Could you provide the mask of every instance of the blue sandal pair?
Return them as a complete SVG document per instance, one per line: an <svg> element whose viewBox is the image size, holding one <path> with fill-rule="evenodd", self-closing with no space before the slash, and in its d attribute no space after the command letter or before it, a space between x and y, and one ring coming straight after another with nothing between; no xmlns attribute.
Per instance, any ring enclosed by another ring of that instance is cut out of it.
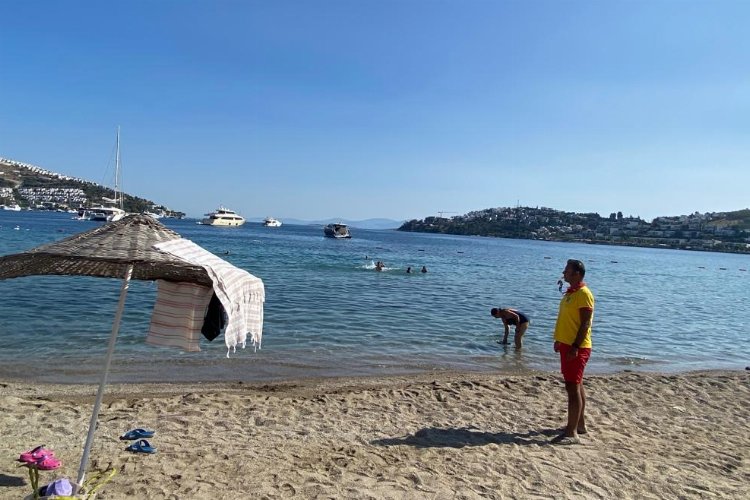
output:
<svg viewBox="0 0 750 500"><path fill-rule="evenodd" d="M126 451L138 453L147 453L151 454L156 453L157 450L144 438L152 438L156 432L140 428L136 428L127 432L120 437L121 440L137 440L126 448Z"/></svg>

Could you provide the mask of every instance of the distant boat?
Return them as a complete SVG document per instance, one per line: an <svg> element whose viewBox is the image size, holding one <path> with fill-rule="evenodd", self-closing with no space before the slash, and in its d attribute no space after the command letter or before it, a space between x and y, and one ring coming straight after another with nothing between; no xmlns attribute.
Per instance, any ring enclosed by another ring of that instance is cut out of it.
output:
<svg viewBox="0 0 750 500"><path fill-rule="evenodd" d="M112 222L120 220L127 215L124 209L124 204L123 195L120 189L121 164L120 161L120 127L117 128L115 158L115 176L114 199L105 198L104 200L112 205L105 205L101 204L92 206L86 209L88 213L88 220L95 221ZM81 211L79 211L79 218L81 215Z"/></svg>
<svg viewBox="0 0 750 500"><path fill-rule="evenodd" d="M334 238L339 239L351 238L351 235L346 224L340 223L334 223L324 226L324 233L326 237Z"/></svg>
<svg viewBox="0 0 750 500"><path fill-rule="evenodd" d="M224 226L240 226L245 223L245 219L234 211L221 206L213 212L206 214L206 218L201 221L201 225Z"/></svg>
<svg viewBox="0 0 750 500"><path fill-rule="evenodd" d="M282 224L282 222L272 217L268 217L263 221L263 226L268 227L280 227Z"/></svg>
<svg viewBox="0 0 750 500"><path fill-rule="evenodd" d="M17 204L13 204L11 205L2 205L3 210L14 211L21 211L21 207Z"/></svg>
<svg viewBox="0 0 750 500"><path fill-rule="evenodd" d="M91 220L91 215L88 209L82 208L80 208L77 212L76 216L72 217L72 220L80 220L78 221L85 220Z"/></svg>
<svg viewBox="0 0 750 500"><path fill-rule="evenodd" d="M122 219L126 215L125 211L117 207L106 206L102 205L91 206L88 210L89 214L88 220L95 221L114 222Z"/></svg>

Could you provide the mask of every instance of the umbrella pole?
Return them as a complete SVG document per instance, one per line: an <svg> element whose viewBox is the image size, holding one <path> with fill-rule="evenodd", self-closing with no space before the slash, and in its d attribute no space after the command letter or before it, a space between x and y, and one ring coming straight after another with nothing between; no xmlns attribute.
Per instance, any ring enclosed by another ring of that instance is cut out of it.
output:
<svg viewBox="0 0 750 500"><path fill-rule="evenodd" d="M133 265L129 264L121 288L117 311L114 320L105 361L105 364L92 413L87 436L76 482L78 489L82 486L84 478L98 418L98 415L102 400L105 386L110 368L111 360L115 346L130 280L132 276L133 269Z"/></svg>

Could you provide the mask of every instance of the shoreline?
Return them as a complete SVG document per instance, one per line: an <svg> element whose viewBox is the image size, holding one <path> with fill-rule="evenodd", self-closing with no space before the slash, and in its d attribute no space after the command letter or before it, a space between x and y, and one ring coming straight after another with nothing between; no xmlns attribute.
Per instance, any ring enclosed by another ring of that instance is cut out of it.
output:
<svg viewBox="0 0 750 500"><path fill-rule="evenodd" d="M298 383L302 381L389 379L403 377L414 379L450 376L454 374L463 374L467 376L502 376L559 375L559 368L509 364L416 364L412 366L404 366L396 364L377 364L362 366L355 370L350 367L336 367L328 365L299 365L292 363L258 362L252 359L238 360L230 364L222 358L194 362L186 360L123 361L113 362L108 378L108 385L147 385L170 384L176 385L205 384L220 385L239 383L247 385ZM11 383L20 383L74 385L98 385L103 367L102 363L90 364L83 363L75 364L46 365L43 370L27 373L28 363L4 363L0 368L0 382ZM634 363L604 367L592 367L587 370L587 376L615 376L619 374L670 375L710 372L726 372L743 371L743 366L719 366L711 369L700 364L696 366Z"/></svg>
<svg viewBox="0 0 750 500"><path fill-rule="evenodd" d="M529 370L523 373L493 371L447 370L379 375L339 376L313 376L273 380L179 381L153 382L107 382L105 395L117 399L125 399L129 396L148 397L159 395L171 396L188 392L247 392L302 393L320 391L332 391L339 392L381 389L414 384L429 384L434 382L477 381L516 379L558 380L563 388L562 375L539 370ZM25 381L0 376L0 396L7 390L22 390L30 395L52 399L74 396L95 395L99 384L98 380L90 382L53 382ZM585 374L584 383L593 380L617 380L623 378L661 378L671 380L690 378L737 377L745 376L750 384L750 366L743 370L705 369L680 372L653 372L624 370L613 373Z"/></svg>
<svg viewBox="0 0 750 500"><path fill-rule="evenodd" d="M107 381L107 386L140 385L202 385L243 384L247 386L274 384L297 384L315 381L357 380L406 378L417 380L433 377L439 378L459 374L474 377L550 375L559 375L559 367L539 367L509 364L504 366L491 365L455 366L437 364L417 366L380 365L364 366L355 371L349 367L334 367L326 365L297 366L293 364L258 363L252 359L241 360L238 365L228 364L221 359L194 363L183 360L162 360L147 363L141 362L113 363ZM99 385L103 366L99 364L66 366L45 365L43 370L29 374L26 363L4 363L0 368L0 383L24 384ZM631 373L649 375L679 375L695 373L716 373L741 371L750 367L736 366L720 366L711 369L701 365L689 368L662 364L636 365L593 367L587 370L587 376L612 376Z"/></svg>
<svg viewBox="0 0 750 500"><path fill-rule="evenodd" d="M579 445L561 447L548 444L563 423L566 410L564 390L560 375L540 372L519 375L455 371L379 377L309 378L275 382L116 384L107 385L88 471L115 468L118 472L99 494L103 498L208 498L252 491L255 498L320 497L355 498L465 498L526 497L587 498L748 497L750 486L750 372L721 370L668 374L630 372L586 377L590 432ZM0 461L9 464L23 451L44 442L64 463L59 471L41 473L43 485L56 477L75 476L95 393L96 385L1 381L0 394L5 409L0 419L4 434L0 447ZM151 442L158 450L157 455L129 454L117 436L135 426L157 430ZM26 470L6 464L0 498L21 498L30 492Z"/></svg>

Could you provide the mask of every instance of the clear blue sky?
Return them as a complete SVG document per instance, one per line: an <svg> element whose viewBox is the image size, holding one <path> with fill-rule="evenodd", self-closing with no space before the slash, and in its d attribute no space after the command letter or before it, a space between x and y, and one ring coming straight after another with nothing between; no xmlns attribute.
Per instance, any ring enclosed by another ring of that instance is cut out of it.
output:
<svg viewBox="0 0 750 500"><path fill-rule="evenodd" d="M223 203L249 217L272 215L281 218L422 218L443 211L459 212L519 204L606 215L617 211L650 219L657 216L747 208L750 204L750 1L369 1L365 0L255 1L74 1L2 0L0 8L0 155L102 183L117 127L121 125L125 191L197 216Z"/></svg>

